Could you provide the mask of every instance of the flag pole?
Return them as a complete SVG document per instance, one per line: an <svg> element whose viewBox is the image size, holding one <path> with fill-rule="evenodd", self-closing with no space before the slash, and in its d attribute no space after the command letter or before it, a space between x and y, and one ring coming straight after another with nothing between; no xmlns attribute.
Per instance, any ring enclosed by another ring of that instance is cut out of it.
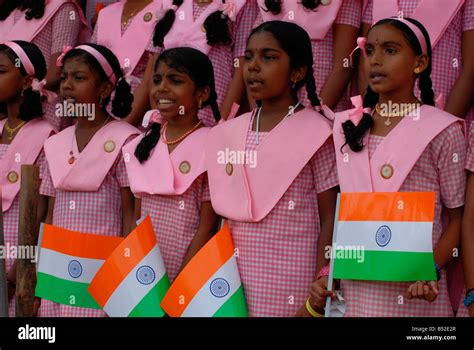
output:
<svg viewBox="0 0 474 350"><path fill-rule="evenodd" d="M335 252L336 246L337 226L339 214L340 192L337 195L336 207L335 218L333 228L333 237L331 249L330 260L330 269L328 279L328 291L332 291L333 281L334 259ZM325 313L325 317L330 317L330 312L331 298L329 295L326 299Z"/></svg>

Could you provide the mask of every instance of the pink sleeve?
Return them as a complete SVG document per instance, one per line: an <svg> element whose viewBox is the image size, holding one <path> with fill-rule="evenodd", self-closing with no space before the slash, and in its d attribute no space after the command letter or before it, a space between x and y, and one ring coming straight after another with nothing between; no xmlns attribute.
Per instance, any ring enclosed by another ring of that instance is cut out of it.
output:
<svg viewBox="0 0 474 350"><path fill-rule="evenodd" d="M332 137L330 137L321 147L315 154L310 161L311 168L313 173L313 178L317 192L317 193L321 193L334 187L339 185L338 180L336 162L334 146Z"/></svg>
<svg viewBox="0 0 474 350"><path fill-rule="evenodd" d="M54 187L46 158L44 158L44 164L43 168L40 164L40 177L42 180L40 186L39 193L44 196L55 197L56 195L56 191Z"/></svg>
<svg viewBox="0 0 474 350"><path fill-rule="evenodd" d="M353 26L360 29L361 21L361 15L362 7L361 0L347 0L343 1L342 0L342 4L340 8L334 24L344 24Z"/></svg>
<svg viewBox="0 0 474 350"><path fill-rule="evenodd" d="M365 23L372 24L373 18L373 14L372 16L373 10L373 0L368 0L368 2L363 14L362 19L362 23Z"/></svg>
<svg viewBox="0 0 474 350"><path fill-rule="evenodd" d="M474 173L474 123L471 122L471 126L469 135L468 148L465 168L470 171Z"/></svg>
<svg viewBox="0 0 474 350"><path fill-rule="evenodd" d="M234 57L243 57L246 48L247 40L249 36L258 13L258 6L256 0L248 0L239 13L236 20L234 28L234 47L233 49Z"/></svg>
<svg viewBox="0 0 474 350"><path fill-rule="evenodd" d="M60 7L52 19L52 41L51 54L62 52L63 46L67 45L76 46L81 26L81 20L76 8L72 3L66 3Z"/></svg>
<svg viewBox="0 0 474 350"><path fill-rule="evenodd" d="M211 201L210 195L209 184L208 180L207 173L206 173L201 176L203 176L202 181L202 187L201 202Z"/></svg>
<svg viewBox="0 0 474 350"><path fill-rule="evenodd" d="M456 122L445 129L438 136L432 140L431 144L433 151L433 157L436 161L439 177L440 190L441 200L445 207L450 208L456 208L464 205L464 197L466 182L466 174L464 169L466 150L466 144L461 124Z"/></svg>
<svg viewBox="0 0 474 350"><path fill-rule="evenodd" d="M464 10L462 22L463 31L474 30L474 0L467 0L464 4Z"/></svg>

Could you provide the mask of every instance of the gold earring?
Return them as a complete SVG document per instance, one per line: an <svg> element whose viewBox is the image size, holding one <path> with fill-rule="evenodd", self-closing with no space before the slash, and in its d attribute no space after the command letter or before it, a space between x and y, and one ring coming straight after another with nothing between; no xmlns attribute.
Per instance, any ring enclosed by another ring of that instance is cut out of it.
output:
<svg viewBox="0 0 474 350"><path fill-rule="evenodd" d="M414 73L416 74L419 74L421 70L419 67L417 67L414 69Z"/></svg>

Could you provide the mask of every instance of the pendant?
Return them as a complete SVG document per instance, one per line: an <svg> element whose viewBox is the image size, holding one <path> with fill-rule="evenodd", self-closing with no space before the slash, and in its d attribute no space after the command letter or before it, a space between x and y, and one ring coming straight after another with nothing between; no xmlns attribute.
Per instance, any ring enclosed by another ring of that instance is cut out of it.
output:
<svg viewBox="0 0 474 350"><path fill-rule="evenodd" d="M388 119L383 123L386 123L384 124L388 126L391 125L391 123L390 119Z"/></svg>

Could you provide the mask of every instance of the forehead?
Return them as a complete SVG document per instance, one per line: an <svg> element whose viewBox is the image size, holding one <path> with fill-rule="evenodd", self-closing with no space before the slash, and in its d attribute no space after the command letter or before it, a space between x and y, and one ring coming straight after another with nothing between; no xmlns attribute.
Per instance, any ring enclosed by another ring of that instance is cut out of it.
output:
<svg viewBox="0 0 474 350"><path fill-rule="evenodd" d="M160 61L159 61L156 67L155 73L160 74L173 74L187 76L187 74L175 68L170 66L166 61L162 60Z"/></svg>
<svg viewBox="0 0 474 350"><path fill-rule="evenodd" d="M395 42L401 45L407 43L405 38L402 32L398 29L391 25L387 24L383 24L375 26L371 29L367 37L367 42L373 44L376 42L380 43L389 42Z"/></svg>
<svg viewBox="0 0 474 350"><path fill-rule="evenodd" d="M281 51L281 48L278 42L275 38L272 33L268 32L260 32L253 34L249 39L247 45L247 49L256 50L267 48L275 49L276 50Z"/></svg>
<svg viewBox="0 0 474 350"><path fill-rule="evenodd" d="M13 63L8 55L4 52L0 52L0 64L3 65L8 66L12 66L13 64Z"/></svg>
<svg viewBox="0 0 474 350"><path fill-rule="evenodd" d="M85 63L84 59L76 56L77 57L72 57L68 59L64 62L63 69L63 71L76 71L87 72L91 72L91 69L87 63Z"/></svg>

